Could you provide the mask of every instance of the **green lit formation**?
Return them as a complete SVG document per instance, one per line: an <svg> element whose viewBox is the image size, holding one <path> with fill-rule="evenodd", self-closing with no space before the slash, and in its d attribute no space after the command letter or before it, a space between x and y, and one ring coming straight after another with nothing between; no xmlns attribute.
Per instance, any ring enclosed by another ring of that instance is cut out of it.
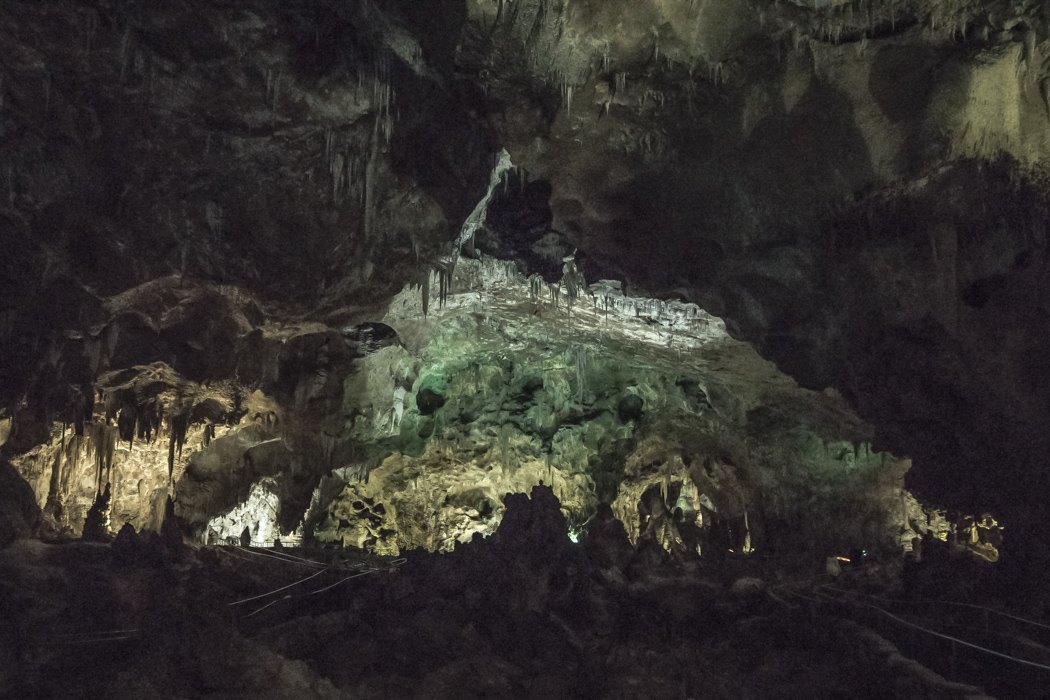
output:
<svg viewBox="0 0 1050 700"><path fill-rule="evenodd" d="M644 494L654 488L663 494L668 511L706 512L709 524L724 523L733 534L729 545L742 552L782 547L818 552L895 546L901 527L902 478L910 462L870 451L868 430L835 394L804 391L746 344L731 339L712 321L686 322L652 305L650 316L615 312L616 307L645 308L651 300L624 297L606 283L595 284L570 309L561 294L534 294L533 283L511 273L498 261L461 260L446 305L421 313L414 288L394 300L386 320L402 335L402 344L384 348L366 358L346 386L345 435L371 463L344 468L347 483L315 531L318 539L390 554L413 548L446 551L478 534L491 535L501 520L505 493L528 492L540 482L552 487L577 539L601 502L610 505L634 542L648 530L638 509ZM674 527L653 534L667 550L680 546Z"/></svg>

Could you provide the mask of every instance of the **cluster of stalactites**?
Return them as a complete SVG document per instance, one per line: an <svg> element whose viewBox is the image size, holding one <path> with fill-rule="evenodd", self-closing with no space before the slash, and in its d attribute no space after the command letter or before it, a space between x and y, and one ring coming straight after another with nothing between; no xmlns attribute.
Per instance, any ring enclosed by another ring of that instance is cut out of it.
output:
<svg viewBox="0 0 1050 700"><path fill-rule="evenodd" d="M394 124L397 114L395 107L396 92L393 86L390 57L385 53L381 53L371 66L358 71L357 89L359 94L364 88L365 74L370 73L368 77L371 84L372 125L370 136L354 135L343 138L332 128L325 130L324 161L332 183L331 201L337 206L353 197L356 204L365 208L366 220L371 219L376 175L376 166L381 143L389 144L392 139ZM356 142L363 142L368 145L362 154L354 147ZM366 234L370 230L370 221L366 221Z"/></svg>
<svg viewBox="0 0 1050 700"><path fill-rule="evenodd" d="M528 277L530 299L535 303L539 303L546 300L557 309L561 295L561 283L548 283L539 274L535 274Z"/></svg>
<svg viewBox="0 0 1050 700"><path fill-rule="evenodd" d="M181 411L165 415L163 404L155 397L140 401L115 393L107 393L100 398L104 408L101 425L113 428L113 435L128 443L130 448L137 438L151 445L163 432L167 434L169 442L168 466L169 480L173 477L176 458L181 459L182 451L190 421L189 410ZM205 430L205 445L210 441L210 436L214 434L214 426L210 426L211 430Z"/></svg>
<svg viewBox="0 0 1050 700"><path fill-rule="evenodd" d="M388 145L393 132L393 113L392 108L396 95L391 83L390 60L385 54L381 54L374 66L372 102L376 109L375 117L378 131L382 133Z"/></svg>
<svg viewBox="0 0 1050 700"><path fill-rule="evenodd" d="M325 162L332 181L332 202L337 206L344 202L348 196L355 195L360 204L364 202L364 188L358 181L364 168L357 163L361 159L346 145L340 143L336 133L330 129L325 133Z"/></svg>
<svg viewBox="0 0 1050 700"><path fill-rule="evenodd" d="M1031 47L1046 37L1050 16L1043 2L1014 2L1010 8L988 9L987 4L971 0L931 0L927 3L907 0L793 0L809 13L805 15L791 15L790 26L794 47L798 49L813 41L837 44L855 40L861 49L880 26L888 25L892 29L907 20L916 20L925 25L930 32L936 32L952 40L964 37L975 37L981 41L1011 39L1018 30L1026 30L1025 43ZM772 15L782 22L784 16Z"/></svg>
<svg viewBox="0 0 1050 700"><path fill-rule="evenodd" d="M438 263L435 269L427 272L421 289L423 313L425 318L429 312L433 277L437 278L438 299L439 307L444 307L448 297L451 287L452 276L456 261L452 259L445 259Z"/></svg>
<svg viewBox="0 0 1050 700"><path fill-rule="evenodd" d="M150 445L160 438L166 437L168 441L168 470L169 480L173 477L176 460L181 460L188 429L193 424L203 424L202 445L207 448L215 434L215 422L203 414L204 403L189 401L176 402L165 409L165 404L158 396L146 397L135 396L135 392L112 391L100 393L97 402L102 408L89 428L92 432L103 427L112 442L118 439L128 443L128 448L132 448L136 439Z"/></svg>
<svg viewBox="0 0 1050 700"><path fill-rule="evenodd" d="M624 294L619 283L603 280L589 287L594 306L603 310L606 314L645 319L664 325L676 327L691 327L699 331L710 330L712 317L694 304L674 300L666 301L658 299L642 297L631 297Z"/></svg>
<svg viewBox="0 0 1050 700"><path fill-rule="evenodd" d="M100 498L111 479L116 445L119 436L117 427L101 421L85 423L79 434L67 424L63 425L58 449L54 451L48 494L48 506L55 509L68 495L71 481L77 470L81 453L88 459L92 459L95 472L94 484L96 491L96 499Z"/></svg>

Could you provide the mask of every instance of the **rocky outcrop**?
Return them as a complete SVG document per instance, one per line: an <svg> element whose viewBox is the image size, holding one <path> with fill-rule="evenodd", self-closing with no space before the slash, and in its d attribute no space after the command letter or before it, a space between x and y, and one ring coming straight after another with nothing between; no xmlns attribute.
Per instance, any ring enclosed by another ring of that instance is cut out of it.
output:
<svg viewBox="0 0 1050 700"><path fill-rule="evenodd" d="M0 549L9 546L14 540L34 535L41 522L41 512L33 497L33 491L11 464L4 460L0 464Z"/></svg>
<svg viewBox="0 0 1050 700"><path fill-rule="evenodd" d="M356 375L348 381L344 439L355 446L350 461L333 474L347 483L316 528L318 539L395 555L406 549L453 550L457 544L498 531L508 494L527 493L540 484L554 490L575 537L582 536L600 503L610 505L633 542L651 528L640 509L645 494L655 487L668 515L678 509L731 532L711 550L825 552L898 547L905 519L900 511L902 478L911 463L870 450L871 428L858 420L835 394L803 390L743 344L728 337L720 321L691 305L629 296L608 281L582 287L570 296L570 282L546 283L537 275L526 278L514 264L484 258L460 259L447 282L444 302L434 302L425 313L423 291L411 286L396 298L383 322L396 330L404 345L387 347L361 360ZM684 547L673 525L658 535L659 545L695 556L696 541Z"/></svg>

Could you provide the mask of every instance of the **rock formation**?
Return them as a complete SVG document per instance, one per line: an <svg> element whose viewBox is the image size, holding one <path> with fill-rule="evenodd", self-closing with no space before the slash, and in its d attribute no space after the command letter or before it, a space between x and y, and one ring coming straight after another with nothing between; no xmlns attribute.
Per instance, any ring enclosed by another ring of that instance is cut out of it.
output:
<svg viewBox="0 0 1050 700"><path fill-rule="evenodd" d="M1046 537L1050 411L1050 299L1047 248L1050 207L1050 10L1044 3L1009 0L410 0L335 2L85 0L77 3L8 0L0 15L0 547L36 534L56 543L83 537L136 553L128 532L166 533L151 566L196 561L181 545L363 549L371 556L449 555L502 536L510 507L532 492L556 497L568 540L600 541L623 529L630 551L611 544L603 559L692 566L739 556L781 558L803 568L855 551L918 560L926 536L978 557L1014 604L1040 613L1050 604L1040 577L1050 559ZM496 663L508 684L519 672ZM523 592L517 607L539 610Z"/></svg>

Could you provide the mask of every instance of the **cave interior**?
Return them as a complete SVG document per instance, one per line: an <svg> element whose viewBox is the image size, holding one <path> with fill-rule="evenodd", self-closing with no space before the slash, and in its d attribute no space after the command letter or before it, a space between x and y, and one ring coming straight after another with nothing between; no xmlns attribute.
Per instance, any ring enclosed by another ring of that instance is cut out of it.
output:
<svg viewBox="0 0 1050 700"><path fill-rule="evenodd" d="M0 2L0 697L84 699L520 698L1022 700L1050 699L1050 338L1050 4L1025 0L34 0Z"/></svg>

